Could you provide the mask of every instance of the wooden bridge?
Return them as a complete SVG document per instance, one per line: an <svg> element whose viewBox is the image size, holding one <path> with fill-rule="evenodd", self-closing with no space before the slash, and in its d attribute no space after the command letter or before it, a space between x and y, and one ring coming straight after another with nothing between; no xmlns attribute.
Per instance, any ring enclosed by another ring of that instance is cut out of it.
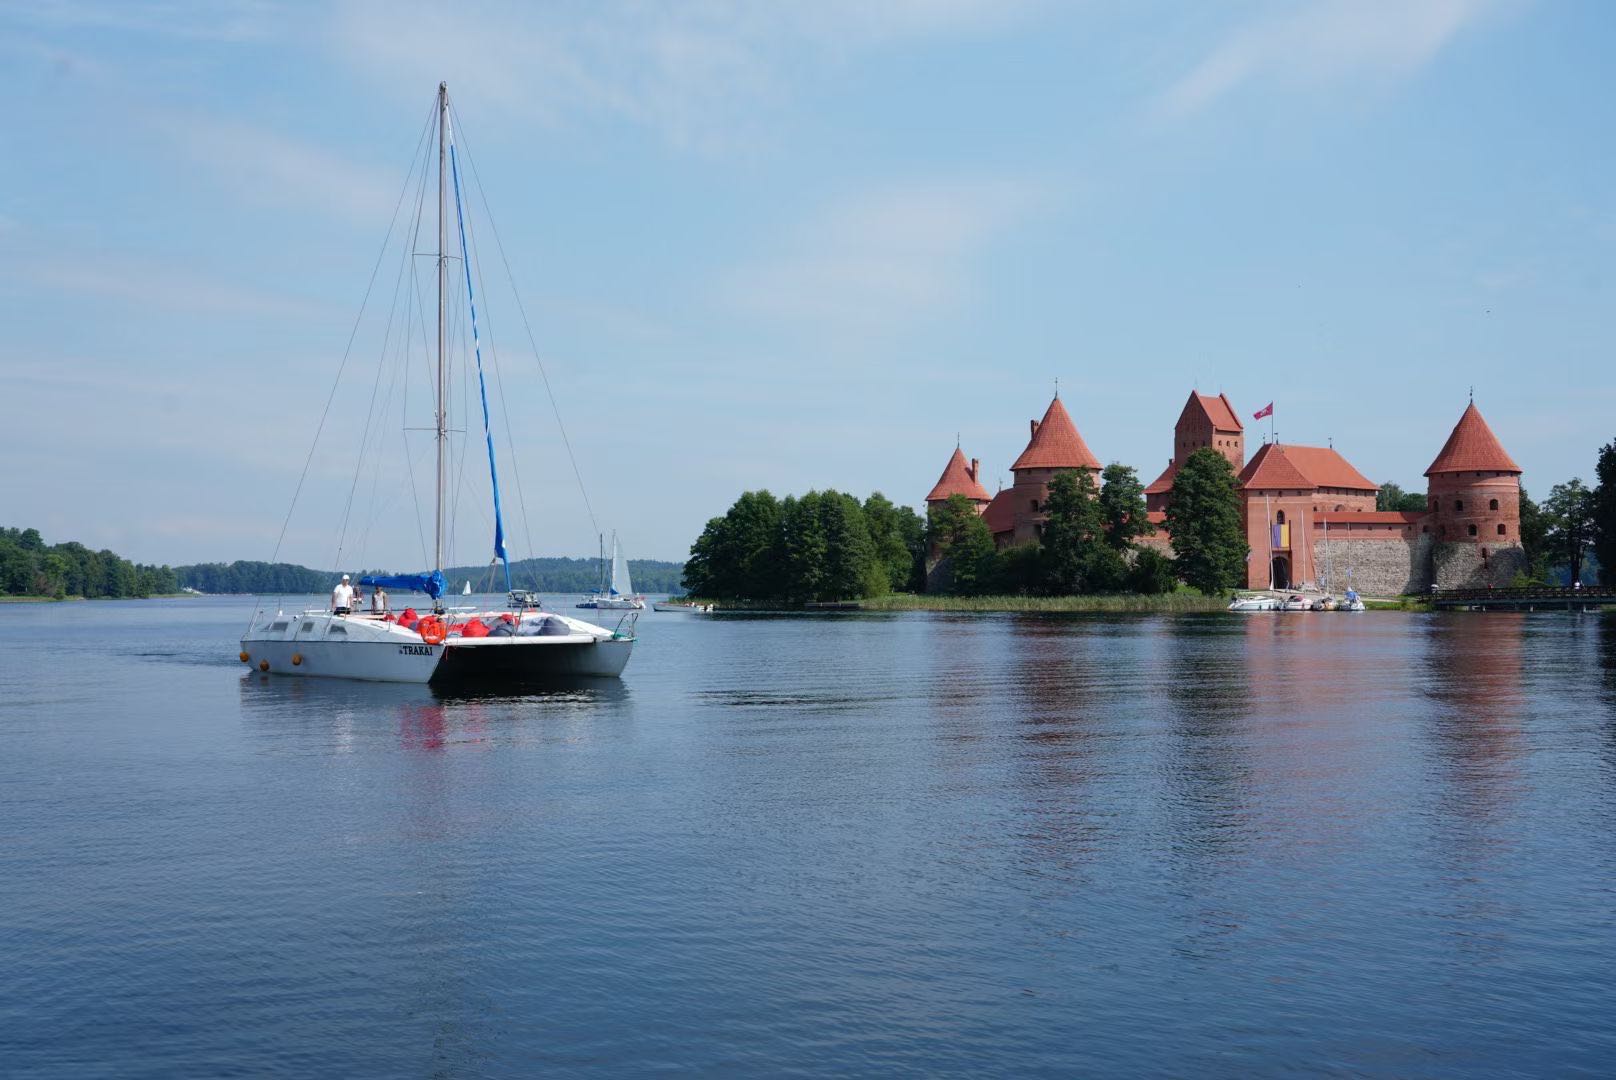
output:
<svg viewBox="0 0 1616 1080"><path fill-rule="evenodd" d="M1520 588L1442 590L1431 593L1432 603L1438 610L1593 611L1616 606L1616 586L1585 586L1580 588L1547 586L1533 586Z"/></svg>

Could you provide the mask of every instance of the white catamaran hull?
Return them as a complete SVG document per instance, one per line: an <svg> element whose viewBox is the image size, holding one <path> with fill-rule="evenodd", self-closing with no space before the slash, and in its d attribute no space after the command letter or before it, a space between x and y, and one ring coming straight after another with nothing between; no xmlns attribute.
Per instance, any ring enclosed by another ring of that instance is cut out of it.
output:
<svg viewBox="0 0 1616 1080"><path fill-rule="evenodd" d="M252 629L240 640L244 661L258 670L273 674L411 683L449 683L462 681L484 684L537 682L556 676L620 676L628 661L635 640L580 621L552 615L523 616L530 625L535 618L555 620L550 632L507 637L468 638L452 637L440 644L427 644L414 632L378 619L313 612L293 617L277 616Z"/></svg>

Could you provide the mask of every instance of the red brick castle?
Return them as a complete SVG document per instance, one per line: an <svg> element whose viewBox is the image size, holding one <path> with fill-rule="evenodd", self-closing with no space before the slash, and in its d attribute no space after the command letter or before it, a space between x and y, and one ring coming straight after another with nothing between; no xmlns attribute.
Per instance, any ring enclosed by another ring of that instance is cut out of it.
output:
<svg viewBox="0 0 1616 1080"><path fill-rule="evenodd" d="M1376 511L1377 487L1333 448L1265 441L1248 463L1245 459L1243 426L1227 396L1191 393L1175 425L1173 453L1161 475L1145 488L1147 510L1158 531L1144 542L1169 550L1164 518L1178 468L1196 450L1210 447L1227 458L1237 473L1243 519L1250 549L1246 587L1288 589L1309 585L1339 592L1351 587L1370 595L1391 595L1439 588L1504 586L1527 564L1519 539L1519 468L1471 402L1428 469L1427 508L1420 512ZM1033 420L1028 444L1012 465L1013 485L990 497L980 481L980 463L957 449L926 501L928 505L958 494L973 502L1001 547L1036 541L1041 534L1050 480L1059 469L1087 469L1099 484L1100 462L1088 448L1057 393L1041 421Z"/></svg>

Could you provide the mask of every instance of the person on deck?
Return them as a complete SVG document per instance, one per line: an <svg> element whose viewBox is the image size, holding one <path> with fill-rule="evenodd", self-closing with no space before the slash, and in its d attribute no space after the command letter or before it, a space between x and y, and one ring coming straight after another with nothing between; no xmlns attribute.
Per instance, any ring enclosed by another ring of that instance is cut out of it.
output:
<svg viewBox="0 0 1616 1080"><path fill-rule="evenodd" d="M371 597L371 610L373 614L384 614L387 610L387 599L385 591L379 586L376 586Z"/></svg>
<svg viewBox="0 0 1616 1080"><path fill-rule="evenodd" d="M332 610L334 614L345 615L351 613L353 598L353 590L349 582L349 575L343 574L340 583L333 589L332 598Z"/></svg>

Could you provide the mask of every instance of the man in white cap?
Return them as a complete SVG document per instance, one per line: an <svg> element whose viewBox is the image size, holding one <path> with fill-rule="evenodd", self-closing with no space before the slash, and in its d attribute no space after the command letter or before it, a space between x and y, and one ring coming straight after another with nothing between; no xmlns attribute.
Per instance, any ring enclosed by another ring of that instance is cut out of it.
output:
<svg viewBox="0 0 1616 1080"><path fill-rule="evenodd" d="M353 590L349 582L349 575L343 574L340 582L334 589L332 595L332 609L335 614L343 615L350 614L353 600Z"/></svg>

